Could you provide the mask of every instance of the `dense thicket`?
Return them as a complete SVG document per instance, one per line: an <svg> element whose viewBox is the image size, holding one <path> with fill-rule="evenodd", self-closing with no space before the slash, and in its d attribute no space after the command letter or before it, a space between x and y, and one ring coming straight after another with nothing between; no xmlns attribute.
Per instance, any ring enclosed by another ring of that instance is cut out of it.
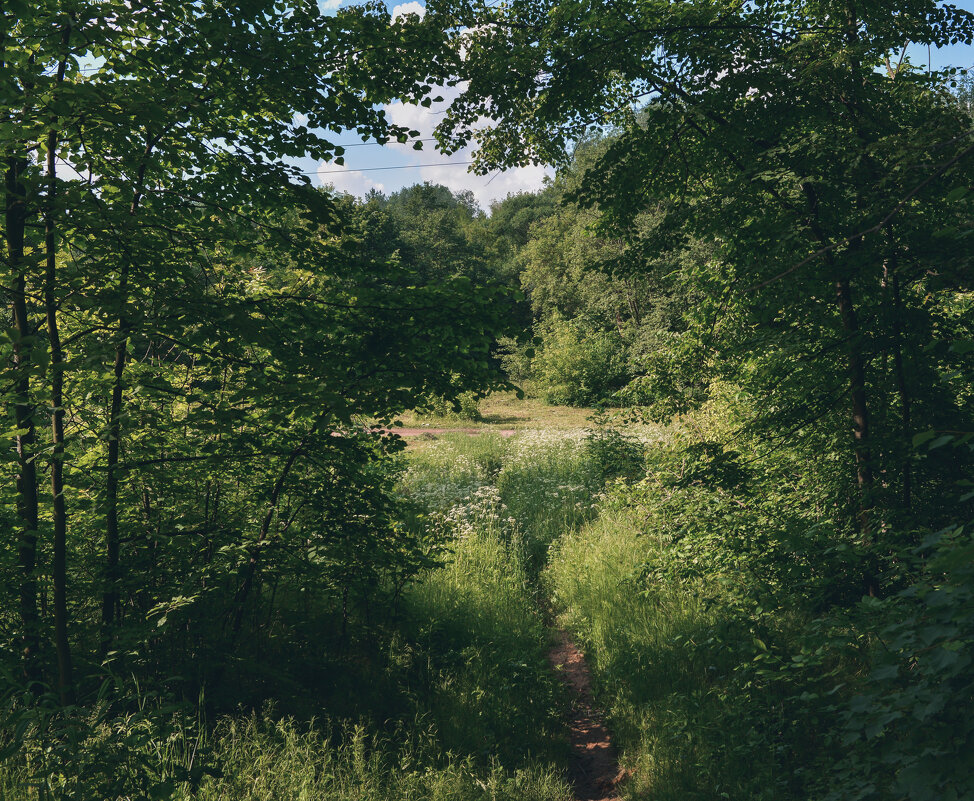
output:
<svg viewBox="0 0 974 801"><path fill-rule="evenodd" d="M621 293L629 282L671 281L668 298L682 301L637 370L621 375L610 357L625 351L606 342L613 312L597 314L603 329L586 329L591 306L579 305L542 332L541 354L571 349L578 362L601 366L602 387L577 370L562 400L639 398L653 415L718 410L720 425L701 429L671 467L651 467L644 487L630 499L664 547L645 556L653 567L637 585L654 598L675 575L704 581L686 597L719 607L730 628L709 628L704 636L726 649L748 629L763 643L759 622L772 609L779 639L750 686L792 688L794 695L748 695L750 705L779 709L779 724L751 722L776 732L742 749L772 747L814 762L816 749L852 748L844 757L820 757L834 766L832 798L966 797L972 789L953 766L969 763L959 744L970 736L964 716L970 709L974 630L969 585L972 443L971 185L974 156L967 90L952 92L956 72L916 69L904 54L908 43L971 43L974 16L947 4L830 2L737 4L628 2L616 4L514 1L468 36L467 89L440 130L450 146L478 138L483 170L535 160L566 160L574 144L595 129L610 136L567 195L574 207L539 226L524 253L543 248L552 275L567 275L573 258L610 276L578 282L586 291L605 281ZM801 798L823 790L788 768L786 756L768 769L794 785L777 789ZM530 273L524 272L540 307L574 299ZM582 590L568 601L591 610L579 629L613 625ZM732 581L732 565L747 600L711 597L705 585ZM564 244L575 214L586 218L588 254ZM637 684L608 666L623 709ZM805 683L812 663L828 677L815 692ZM474 134L466 122L483 114L497 124ZM545 387L554 386L551 360L535 366ZM811 726L811 740L791 743L789 728ZM741 655L732 670L750 677L749 657ZM859 653L841 667L842 649ZM578 571L576 551L564 569Z"/></svg>
<svg viewBox="0 0 974 801"><path fill-rule="evenodd" d="M61 790L87 799L132 793L120 764L127 747L112 724L145 707L145 695L197 698L205 685L212 704L257 703L275 682L261 660L274 653L293 671L316 637L342 642L352 609L391 596L431 558L426 535L393 512L391 442L371 429L431 394L452 399L462 390L482 391L498 380L488 360L491 339L502 324L503 289L465 276L450 260L416 260L416 242L369 241L368 208L315 190L287 160L298 155L341 160L334 133L349 128L367 137L407 139L411 132L388 123L377 107L393 98L421 100L428 95L443 33L415 18L391 20L385 7L367 6L324 17L316 4L126 3L10 3L2 9L0 157L4 174L3 293L10 315L3 341L3 412L7 436L0 513L9 535L0 554L0 656L4 678L3 753L36 748L39 792L58 790L58 761L78 761ZM82 744L102 723L115 733L86 753ZM296 621L291 610L315 608L320 622ZM134 789L149 781L152 765L134 770Z"/></svg>

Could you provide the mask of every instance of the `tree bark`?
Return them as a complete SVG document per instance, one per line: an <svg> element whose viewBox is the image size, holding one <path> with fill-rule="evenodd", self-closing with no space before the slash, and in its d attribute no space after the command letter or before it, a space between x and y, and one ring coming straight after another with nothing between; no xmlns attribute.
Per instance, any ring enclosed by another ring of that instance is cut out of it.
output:
<svg viewBox="0 0 974 801"><path fill-rule="evenodd" d="M63 402L64 360L57 317L56 284L56 230L52 208L56 190L55 153L57 137L52 131L48 139L49 207L45 224L47 259L44 294L52 371L51 384L52 408L51 418L53 450L51 464L51 483L53 510L53 564L55 643L58 666L58 687L61 703L67 705L74 704L74 689L72 663L68 634L67 589L67 514L63 473L65 449L64 414Z"/></svg>
<svg viewBox="0 0 974 801"><path fill-rule="evenodd" d="M26 159L14 156L7 159L5 179L5 220L7 255L12 275L12 323L17 337L13 351L13 383L14 409L17 431L15 438L18 467L16 484L18 524L18 558L21 575L19 591L23 649L22 653L24 678L32 683L40 679L38 656L40 641L36 570L38 521L38 494L35 458L36 436L30 390L31 335L26 298L26 266L24 256L27 217L26 192L21 173L28 167Z"/></svg>
<svg viewBox="0 0 974 801"><path fill-rule="evenodd" d="M872 462L868 407L866 394L865 361L859 342L859 328L858 317L852 300L850 283L846 278L835 281L836 298L846 339L847 364L850 386L857 481L859 489L859 522L861 534L868 539L872 539L871 511L873 507L874 480Z"/></svg>

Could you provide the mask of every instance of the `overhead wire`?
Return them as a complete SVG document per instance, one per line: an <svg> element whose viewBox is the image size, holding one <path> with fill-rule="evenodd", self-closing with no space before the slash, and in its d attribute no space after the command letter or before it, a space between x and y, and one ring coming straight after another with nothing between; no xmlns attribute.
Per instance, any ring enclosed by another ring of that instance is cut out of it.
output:
<svg viewBox="0 0 974 801"><path fill-rule="evenodd" d="M475 163L472 159L471 161L437 163L427 164L419 164L396 166L372 167L368 167L355 170L351 169L333 170L320 170L312 172L300 173L306 175L316 175L337 173L354 172L379 171L433 167L456 166L466 166Z"/></svg>

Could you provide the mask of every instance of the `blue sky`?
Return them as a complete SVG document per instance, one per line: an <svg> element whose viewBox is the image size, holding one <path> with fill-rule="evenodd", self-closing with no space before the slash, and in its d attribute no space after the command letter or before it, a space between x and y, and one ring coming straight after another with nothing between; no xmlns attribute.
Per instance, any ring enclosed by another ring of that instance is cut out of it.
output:
<svg viewBox="0 0 974 801"><path fill-rule="evenodd" d="M436 152L434 142L428 140L423 151L414 151L411 145L388 145L364 144L351 132L337 139L339 143L352 146L346 151L344 167L307 160L299 162L316 184L330 183L338 190L360 195L371 189L377 189L387 194L407 186L424 181L442 184L455 191L470 190L486 211L491 203L517 191L531 191L541 188L545 175L550 175L551 171L541 167L518 168L486 176L477 176L468 172L466 162L473 158L469 150L446 156ZM429 109L396 103L387 108L393 121L422 132L423 138L430 138L444 107L435 105ZM929 51L933 70L947 66L974 67L974 46L955 45ZM386 2L392 13L423 13L424 3L413 0L400 3ZM926 46L911 46L906 53L916 66L927 64L928 55ZM318 0L323 9L334 10L350 0ZM960 8L974 12L974 0L962 0L953 4Z"/></svg>
<svg viewBox="0 0 974 801"><path fill-rule="evenodd" d="M488 210L491 203L512 193L537 190L541 187L545 176L553 174L552 170L542 167L524 167L478 177L467 170L473 154L469 148L447 156L436 152L434 141L423 141L424 150L414 150L411 143L405 145L393 144L382 146L362 143L352 131L336 139L337 143L348 146L344 166L307 160L299 162L306 172L313 173L312 181L319 185L330 183L338 190L361 195L373 188L388 194L409 185L425 181L442 184L454 191L471 190L482 208ZM451 97L456 95L456 89L444 89L439 93L447 99L428 108L394 102L386 109L393 122L421 132L423 139L429 140ZM425 3L413 0L386 3L394 15L405 13L424 13ZM324 10L332 10L346 4L348 0L318 0Z"/></svg>

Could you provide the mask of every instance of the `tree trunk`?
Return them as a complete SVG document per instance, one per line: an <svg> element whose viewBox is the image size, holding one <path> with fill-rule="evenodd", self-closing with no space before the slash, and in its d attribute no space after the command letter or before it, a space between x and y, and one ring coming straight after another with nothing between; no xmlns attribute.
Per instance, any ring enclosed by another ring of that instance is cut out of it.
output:
<svg viewBox="0 0 974 801"><path fill-rule="evenodd" d="M49 178L48 193L48 206L45 222L46 266L44 296L50 350L52 411L51 416L52 436L51 483L53 510L53 564L55 643L58 667L58 688L61 704L66 705L74 704L74 690L72 664L68 634L67 591L67 515L63 475L65 444L63 396L64 371L65 367L57 317L56 283L57 249L54 203L56 192L56 159L57 135L52 130L48 137L47 169Z"/></svg>
<svg viewBox="0 0 974 801"><path fill-rule="evenodd" d="M16 484L18 524L18 558L21 575L19 591L23 649L22 653L24 677L31 683L40 679L38 656L40 640L36 574L38 519L38 494L35 458L36 437L30 393L31 331L28 319L26 296L26 268L24 254L27 216L26 191L21 175L27 164L26 158L12 157L7 160L5 180L5 223L8 261L12 274L12 321L17 339L14 344L13 363L14 373L13 382L14 408L17 431L15 438L18 468Z"/></svg>
<svg viewBox="0 0 974 801"><path fill-rule="evenodd" d="M115 348L112 391L108 419L108 443L106 485L106 556L102 610L102 651L107 652L113 637L113 629L119 619L119 546L120 540L118 514L118 497L119 481L118 468L121 432L121 418L124 388L124 374L127 357L129 326L124 309L128 291L129 263L127 257L122 266L119 284L120 303L122 307L118 323L118 338Z"/></svg>
<svg viewBox="0 0 974 801"><path fill-rule="evenodd" d="M106 470L106 558L102 607L102 653L106 653L113 638L113 629L120 616L119 593L120 569L119 549L120 541L118 514L118 494L119 484L118 465L120 453L121 421L124 387L124 373L128 355L127 351L131 327L125 308L128 301L129 284L132 256L126 251L120 270L118 291L119 299L118 336L115 348L112 391L108 417L108 448ZM145 185L145 178L150 155L171 126L167 126L148 141L134 182L132 199L128 214L133 220L138 212Z"/></svg>
<svg viewBox="0 0 974 801"><path fill-rule="evenodd" d="M63 392L65 366L57 316L56 282L57 272L57 233L55 220L57 187L56 158L58 135L54 129L48 133L47 150L47 168L48 182L45 223L46 266L44 288L44 300L50 351L52 412L51 417L52 440L51 481L53 513L53 574L55 633L55 645L58 669L58 693L62 705L72 705L75 701L72 660L68 632L67 591L67 515L63 473L65 446ZM59 85L63 81L67 62L63 59L59 62L56 80ZM65 26L62 39L66 51L70 36L70 26Z"/></svg>
<svg viewBox="0 0 974 801"><path fill-rule="evenodd" d="M234 598L235 609L232 617L231 634L231 647L235 643L241 628L246 602L254 583L259 562L260 548L269 536L270 527L276 514L279 500L289 474L317 425L316 423L312 430L291 452L286 460L278 477L273 485L269 504L262 521L257 540L251 551L244 573L243 581Z"/></svg>
<svg viewBox="0 0 974 801"><path fill-rule="evenodd" d="M912 400L906 380L902 349L903 335L902 322L900 316L902 309L895 258L892 258L887 273L887 280L891 294L892 308L891 323L894 342L893 351L893 365L901 409L901 421L904 453L902 468L901 499L905 510L909 512L912 508L912 466L911 453L913 430L911 415L912 411Z"/></svg>
<svg viewBox="0 0 974 801"><path fill-rule="evenodd" d="M849 280L841 279L835 282L836 298L847 343L847 362L850 385L857 480L859 488L859 520L861 533L868 538L872 537L871 512L873 505L874 481L871 454L871 446L868 409L865 384L865 359L860 348L858 318L852 300Z"/></svg>

